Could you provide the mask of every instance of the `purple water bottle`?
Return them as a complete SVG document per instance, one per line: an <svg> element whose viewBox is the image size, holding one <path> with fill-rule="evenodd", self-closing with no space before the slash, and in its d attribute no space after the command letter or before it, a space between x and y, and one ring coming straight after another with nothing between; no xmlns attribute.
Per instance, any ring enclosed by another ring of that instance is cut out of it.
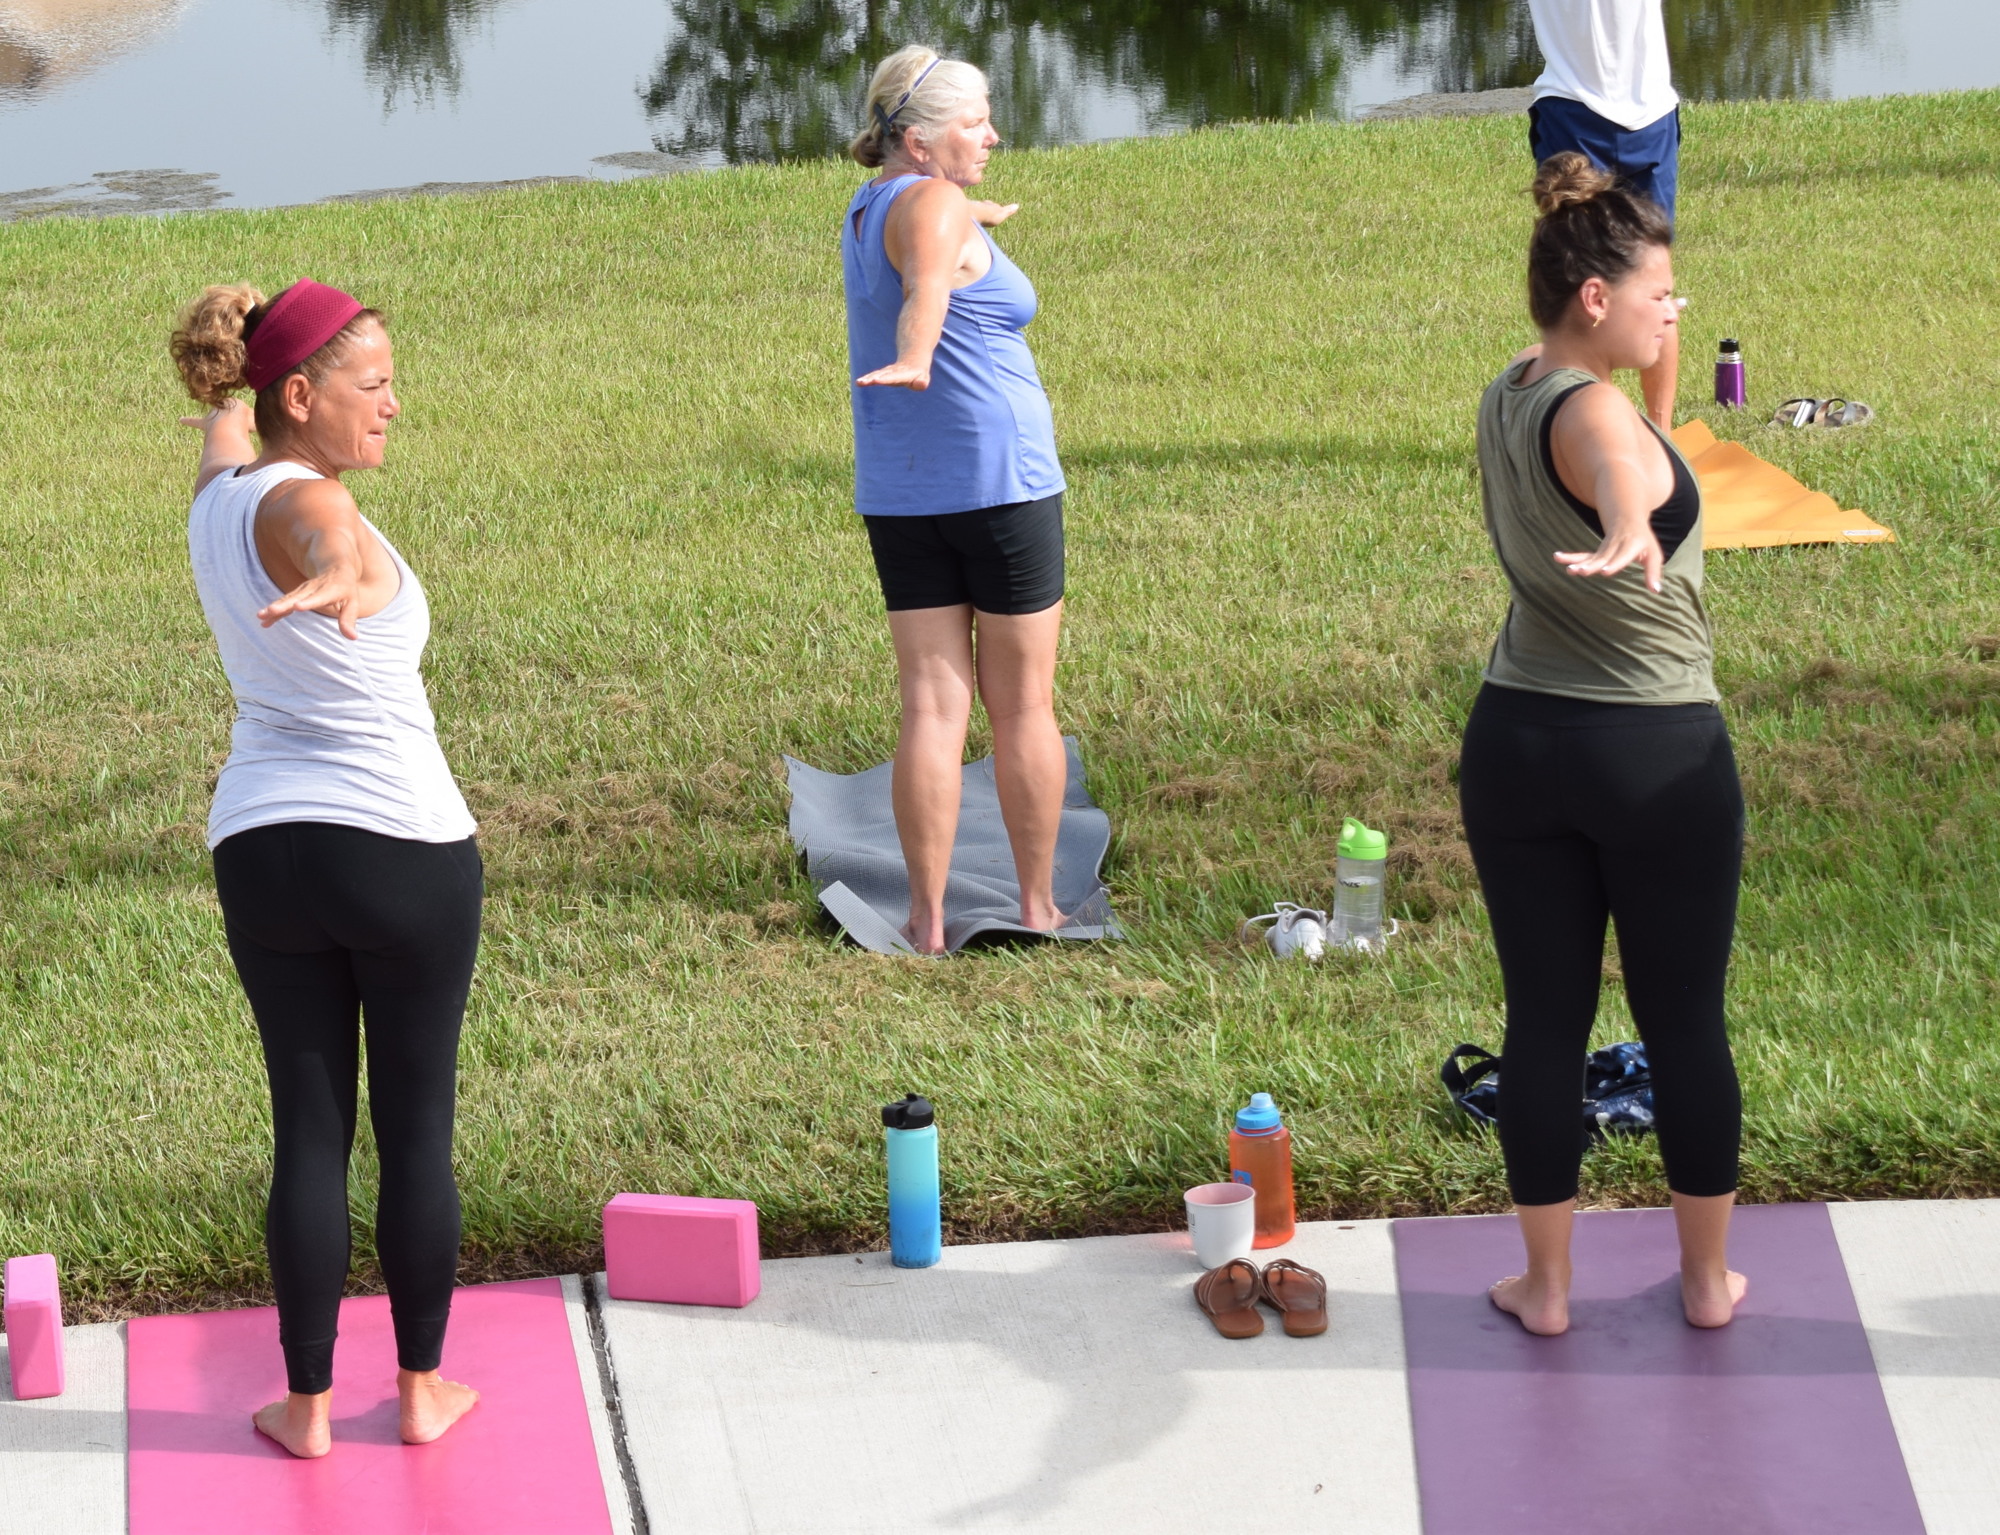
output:
<svg viewBox="0 0 2000 1535"><path fill-rule="evenodd" d="M1738 341L1724 338L1721 342L1715 370L1714 398L1717 404L1729 408L1742 408L1747 401L1744 364Z"/></svg>

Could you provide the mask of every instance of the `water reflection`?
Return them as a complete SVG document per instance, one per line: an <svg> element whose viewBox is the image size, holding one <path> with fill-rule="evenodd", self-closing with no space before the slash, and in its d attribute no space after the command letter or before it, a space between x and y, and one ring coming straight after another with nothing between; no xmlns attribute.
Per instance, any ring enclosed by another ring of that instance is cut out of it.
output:
<svg viewBox="0 0 2000 1535"><path fill-rule="evenodd" d="M493 11L501 0L326 0L329 20L336 29L359 37L368 76L383 90L385 107L405 92L420 100L429 100L441 89L455 93L460 81L460 35Z"/></svg>
<svg viewBox="0 0 2000 1535"><path fill-rule="evenodd" d="M1877 19L1894 9L1880 0L1758 0L1753 5L1734 0L1677 0L1664 10L1678 88L1687 97L1704 100L1778 99L1819 95L1836 42L1866 42Z"/></svg>
<svg viewBox="0 0 2000 1535"><path fill-rule="evenodd" d="M114 57L172 25L186 8L188 0L0 0L0 98L35 96Z"/></svg>
<svg viewBox="0 0 2000 1535"><path fill-rule="evenodd" d="M906 40L921 39L980 64L994 78L996 115L1012 143L1042 144L1123 132L1160 132L1231 120L1342 115L1356 64L1386 55L1420 90L1465 91L1527 84L1540 68L1525 0L990 0L661 0L671 36L639 94L657 150L679 157L768 160L836 153L850 132L872 61ZM1851 40L1895 0L1676 0L1665 8L1677 79L1685 95L1701 99L1815 95L1836 41ZM191 0L0 0L0 95L34 95L174 24ZM458 92L467 35L501 9L505 0L322 0L331 31L358 40L365 68L389 107L404 95L421 102ZM1109 131L1101 119L1110 102L1123 117Z"/></svg>
<svg viewBox="0 0 2000 1535"><path fill-rule="evenodd" d="M855 125L868 67L896 45L918 37L982 64L994 80L996 117L1011 143L1041 144L1170 131L1230 120L1340 115L1403 95L1525 85L1540 68L1524 0L689 0L141 0L0 0L0 221L49 214L293 202L393 182L459 184L554 174L655 173L720 162L836 154ZM1670 0L1665 10L1680 84L1692 98L1806 95L2000 84L1994 0ZM234 84L227 94L246 120L267 120L302 98L344 130L304 146L267 135L224 133L187 84L192 61Z"/></svg>
<svg viewBox="0 0 2000 1535"><path fill-rule="evenodd" d="M1160 132L1229 120L1341 115L1355 62L1387 50L1403 73L1431 91L1470 91L1528 84L1541 68L1525 0L1212 0L1202 5L1142 0L772 0L748 6L725 0L670 0L675 32L641 94L658 150L679 156L717 155L731 161L810 157L837 151L852 131L870 65L893 47L916 38L979 64L993 77L996 117L1014 143L1045 144L1092 136L1081 118L1086 100L1122 99L1133 117L1128 132ZM1684 94L1697 99L1814 95L1836 40L1849 37L1890 0L1675 0L1666 10L1677 79Z"/></svg>

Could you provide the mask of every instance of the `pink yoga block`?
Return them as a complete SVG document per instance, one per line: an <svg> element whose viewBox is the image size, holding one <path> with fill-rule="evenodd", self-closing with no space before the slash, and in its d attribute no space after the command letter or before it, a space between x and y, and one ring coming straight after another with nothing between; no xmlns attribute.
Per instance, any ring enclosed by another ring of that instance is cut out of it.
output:
<svg viewBox="0 0 2000 1535"><path fill-rule="evenodd" d="M758 1214L752 1201L622 1193L605 1206L603 1220L608 1292L613 1299L734 1307L746 1306L760 1292Z"/></svg>
<svg viewBox="0 0 2000 1535"><path fill-rule="evenodd" d="M4 1317L14 1398L24 1400L60 1396L65 1384L62 1322L56 1259L50 1254L8 1258L4 1268Z"/></svg>

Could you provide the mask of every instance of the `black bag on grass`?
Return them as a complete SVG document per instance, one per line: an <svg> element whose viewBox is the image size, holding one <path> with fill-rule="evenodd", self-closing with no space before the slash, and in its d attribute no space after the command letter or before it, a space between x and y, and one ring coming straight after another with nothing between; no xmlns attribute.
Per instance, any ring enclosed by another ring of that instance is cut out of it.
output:
<svg viewBox="0 0 2000 1535"><path fill-rule="evenodd" d="M1441 1079L1453 1101L1466 1115L1477 1123L1490 1126L1497 1124L1500 1058L1473 1044L1460 1044L1448 1056L1440 1071Z"/></svg>
<svg viewBox="0 0 2000 1535"><path fill-rule="evenodd" d="M1580 1130L1588 1140L1608 1134L1642 1134L1654 1128L1653 1091L1643 1043L1626 1042L1595 1051L1585 1058ZM1497 1125L1502 1058L1472 1044L1461 1044L1453 1050L1440 1068L1440 1077L1454 1103L1475 1123Z"/></svg>
<svg viewBox="0 0 2000 1535"><path fill-rule="evenodd" d="M1595 1051L1586 1059L1584 1115L1587 1129L1593 1134L1642 1134L1655 1128L1652 1082L1643 1042L1626 1042Z"/></svg>

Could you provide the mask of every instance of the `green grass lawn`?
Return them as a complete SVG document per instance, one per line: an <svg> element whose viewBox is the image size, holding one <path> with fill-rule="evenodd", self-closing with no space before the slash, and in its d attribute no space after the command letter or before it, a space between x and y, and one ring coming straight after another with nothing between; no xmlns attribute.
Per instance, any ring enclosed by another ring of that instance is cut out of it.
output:
<svg viewBox="0 0 2000 1535"><path fill-rule="evenodd" d="M902 962L836 944L789 852L780 753L851 771L887 757L896 730L891 651L851 490L836 223L859 171L833 163L460 199L0 228L0 1251L57 1251L77 1307L146 1306L260 1291L268 1110L253 1030L225 954L200 832L231 709L186 567L183 520L196 451L163 349L176 308L209 281L334 281L390 311L407 412L357 498L423 572L436 612L429 670L444 746L480 819L490 881L486 945L466 1031L459 1132L470 1274L590 1264L601 1202L623 1188L755 1198L773 1254L882 1240L878 1104L914 1088L938 1100L953 1239L1159 1227L1224 1163L1225 1111L1254 1088L1274 1091L1294 1130L1303 1210L1351 1216L1504 1208L1498 1148L1448 1113L1434 1070L1455 1042L1500 1040L1499 979L1455 815L1455 745L1505 594L1480 528L1471 431L1478 392L1524 341L1525 127L1498 120L1258 128L1001 158L988 188L1024 208L1002 237L1043 294L1034 340L1070 474L1071 605L1058 702L1117 830L1107 875L1130 942ZM1897 531L1897 546L1719 553L1708 564L1719 668L1752 808L1732 1019L1747 1094L1746 1197L2000 1194L2000 854L1996 375L2000 363L2000 94L1688 110L1679 267L1688 308L1682 406ZM1384 961L1291 967L1234 946L1236 923L1280 897L1326 901L1335 829L1350 812L1389 828L1402 941ZM1743 338L1754 404L1837 391L1878 408L1865 431L1790 435L1704 410L1709 357L1721 335ZM1657 1151L1638 1142L1589 1157L1589 1200L1660 1202ZM1630 1036L1612 957L1599 1039ZM365 1140L354 1183L365 1242L373 1170Z"/></svg>

